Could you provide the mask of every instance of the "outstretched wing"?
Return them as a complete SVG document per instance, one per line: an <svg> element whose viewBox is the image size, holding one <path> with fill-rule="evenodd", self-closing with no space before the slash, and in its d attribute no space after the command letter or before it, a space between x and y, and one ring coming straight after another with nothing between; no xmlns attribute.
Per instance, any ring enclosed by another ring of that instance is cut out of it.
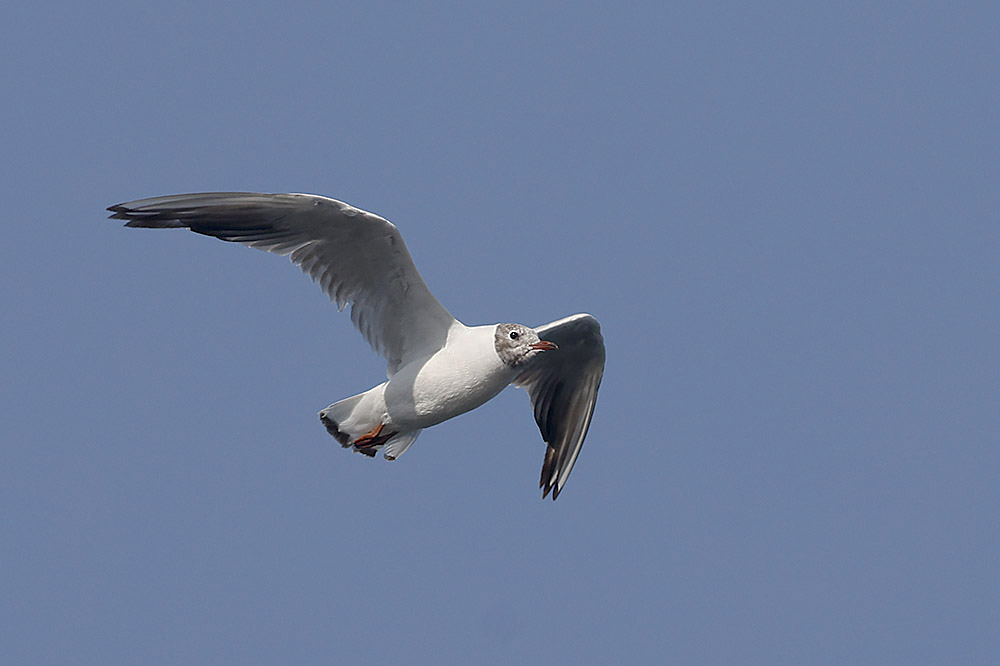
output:
<svg viewBox="0 0 1000 666"><path fill-rule="evenodd" d="M187 228L198 233L284 255L308 274L341 309L350 303L352 321L374 349L387 360L390 377L405 361L441 348L455 319L434 297L419 274L397 228L386 219L333 199L307 194L201 193L150 198L110 206L111 218L127 220L126 226L152 228Z"/></svg>
<svg viewBox="0 0 1000 666"><path fill-rule="evenodd" d="M541 473L540 486L543 490L543 499L551 489L554 501L565 484L580 452L590 424L604 370L605 349L599 323L590 314L577 314L534 329L541 339L556 342L558 350L538 355L527 369L518 375L514 383L528 391L532 403L535 419L547 448Z"/></svg>

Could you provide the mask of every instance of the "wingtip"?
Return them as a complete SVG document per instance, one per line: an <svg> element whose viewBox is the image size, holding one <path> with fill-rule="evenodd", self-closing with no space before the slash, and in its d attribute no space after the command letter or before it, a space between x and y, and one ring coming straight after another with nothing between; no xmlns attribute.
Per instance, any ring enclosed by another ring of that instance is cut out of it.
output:
<svg viewBox="0 0 1000 666"><path fill-rule="evenodd" d="M143 211L136 207L131 207L129 203L122 203L107 207L107 211L111 213L107 218L126 221L123 226L134 228L184 228L187 226L178 220L160 216L157 211Z"/></svg>
<svg viewBox="0 0 1000 666"><path fill-rule="evenodd" d="M551 498L554 502L561 492L561 488L556 484L547 485L543 483L541 487L543 491L542 497L543 501L548 496L550 491L552 495Z"/></svg>
<svg viewBox="0 0 1000 666"><path fill-rule="evenodd" d="M122 226L131 227L137 227L148 226L143 224L136 218L134 209L129 208L125 203L112 205L106 208L106 211L111 212L107 219L124 220L127 222Z"/></svg>
<svg viewBox="0 0 1000 666"><path fill-rule="evenodd" d="M327 410L324 410L319 413L319 417L322 423L330 435L334 437L342 447L346 448L350 447L350 437L339 429L339 424L327 415Z"/></svg>
<svg viewBox="0 0 1000 666"><path fill-rule="evenodd" d="M559 493L559 488L552 481L552 470L551 468L554 463L556 451L554 447L548 445L547 447L540 478L539 488L543 490L542 499L546 498L551 490L553 493L553 501Z"/></svg>

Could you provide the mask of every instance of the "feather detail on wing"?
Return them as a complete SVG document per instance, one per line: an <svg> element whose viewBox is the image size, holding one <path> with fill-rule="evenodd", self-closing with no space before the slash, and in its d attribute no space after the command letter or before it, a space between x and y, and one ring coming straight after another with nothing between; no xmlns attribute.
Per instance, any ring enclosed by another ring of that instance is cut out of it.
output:
<svg viewBox="0 0 1000 666"><path fill-rule="evenodd" d="M386 359L390 376L406 361L442 348L455 318L435 299L418 272L397 228L385 219L331 198L305 194L197 193L150 198L111 206L112 218L127 220L126 226L153 228L187 228L195 232L287 256L316 282L340 309L351 305L351 320L375 350Z"/></svg>
<svg viewBox="0 0 1000 666"><path fill-rule="evenodd" d="M604 370L605 349L599 323L589 314L577 314L534 329L541 339L552 341L558 345L558 349L538 355L526 369L517 376L514 383L526 389L530 397L536 422L547 448L542 468L540 483L544 498L551 490L553 499L557 498L567 480L580 452L590 424Z"/></svg>

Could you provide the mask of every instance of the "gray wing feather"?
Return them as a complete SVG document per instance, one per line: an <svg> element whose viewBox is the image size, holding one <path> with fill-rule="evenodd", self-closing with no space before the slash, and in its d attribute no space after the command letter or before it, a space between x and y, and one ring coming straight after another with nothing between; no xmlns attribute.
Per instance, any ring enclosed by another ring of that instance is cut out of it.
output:
<svg viewBox="0 0 1000 666"><path fill-rule="evenodd" d="M530 396L536 421L543 439L548 444L541 474L540 485L544 498L551 489L553 499L557 498L567 480L579 454L590 425L604 369L605 349L599 323L589 314L577 314L534 329L541 339L555 342L560 349L539 355L515 380L515 385L525 388Z"/></svg>
<svg viewBox="0 0 1000 666"><path fill-rule="evenodd" d="M418 272L397 228L385 219L337 200L309 194L200 193L165 196L134 201L109 207L111 218L127 220L126 226L150 228L188 228L194 232L287 256L316 282L340 309L351 305L351 320L375 350L386 359L390 376L407 359L443 347L449 329L456 321L431 293Z"/></svg>

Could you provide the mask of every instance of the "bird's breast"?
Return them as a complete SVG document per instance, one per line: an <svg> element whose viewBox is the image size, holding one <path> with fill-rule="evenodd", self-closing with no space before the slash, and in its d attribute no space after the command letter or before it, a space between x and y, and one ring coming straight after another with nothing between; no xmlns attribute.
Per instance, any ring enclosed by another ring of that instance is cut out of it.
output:
<svg viewBox="0 0 1000 666"><path fill-rule="evenodd" d="M441 422L480 406L495 396L513 380L515 373L498 358L493 345L493 328L478 327L465 329L460 335L450 338L446 346L427 359L404 366L388 382L385 395L389 416L393 423L409 428L424 428Z"/></svg>

